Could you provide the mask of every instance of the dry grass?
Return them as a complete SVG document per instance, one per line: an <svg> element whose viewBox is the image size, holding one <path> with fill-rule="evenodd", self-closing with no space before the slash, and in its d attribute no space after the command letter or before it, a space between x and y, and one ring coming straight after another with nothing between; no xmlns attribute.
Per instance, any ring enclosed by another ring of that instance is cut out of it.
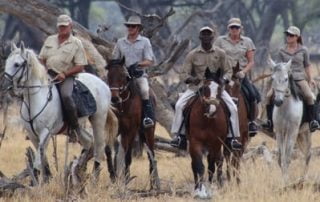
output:
<svg viewBox="0 0 320 202"><path fill-rule="evenodd" d="M314 192L311 187L307 187L302 190L294 190L282 191L283 184L279 167L275 161L271 165L267 165L262 158L258 158L254 161L250 160L243 162L240 176L242 181L239 187L234 181L225 184L221 190L213 186L215 201L243 201L247 202L281 201L299 202L304 201L319 201L320 196L320 192ZM104 164L99 184L96 186L89 184L87 188L88 195L82 200L89 201L117 201L121 200L152 201L195 201L192 197L193 183L193 177L190 164L190 157L177 157L173 154L157 150L156 155L158 162L158 169L161 181L162 189L183 190L187 191L191 193L180 196L161 195L157 197L139 198L139 196L134 194L127 194L125 198L117 198L120 189L116 185L112 185L107 174L106 165ZM25 193L18 193L13 197L0 199L6 201L51 201L64 200L64 191L62 180L65 138L64 136L58 136L58 144L59 172L55 171L52 155L52 143L50 142L47 154L50 160L51 170L54 171L54 177L49 184L39 187L33 188L29 191ZM25 168L25 151L26 147L31 146L30 141L25 140L25 135L18 123L12 123L0 150L0 170L10 177ZM133 159L133 163L131 167L131 175L138 176L129 185L130 189L148 190L149 186L148 177L148 161L145 154L141 159ZM320 169L320 165L319 157L312 157L308 177L315 179L319 178L318 174ZM257 137L253 138L249 146L253 147L260 144L265 140L270 149L275 149L275 142L260 133ZM290 167L291 175L297 177L299 172L300 160L294 160ZM80 150L79 145L70 144L71 156L79 154ZM320 146L320 134L316 133L313 136L313 147ZM157 127L157 134L167 135L163 128ZM13 110L9 114L18 114L17 110ZM74 198L80 200L78 196ZM91 171L92 165L89 166Z"/></svg>

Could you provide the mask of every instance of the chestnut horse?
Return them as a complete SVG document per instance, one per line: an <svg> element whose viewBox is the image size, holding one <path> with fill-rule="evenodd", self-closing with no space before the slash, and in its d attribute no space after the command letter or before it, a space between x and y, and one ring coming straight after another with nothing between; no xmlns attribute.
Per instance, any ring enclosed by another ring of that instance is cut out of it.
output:
<svg viewBox="0 0 320 202"><path fill-rule="evenodd" d="M118 153L116 156L116 166L118 177L125 175L126 180L130 180L130 173L129 169L132 159L132 150L134 141L136 136L139 135L141 142L145 143L150 164L150 176L151 188L159 189L160 187L159 179L157 171L157 167L154 152L154 138L155 126L144 128L142 122L143 115L142 106L142 100L139 94L139 92L135 83L135 79L130 77L124 64L124 59L120 60L110 60L107 67L108 73L107 81L110 87L112 96L111 100L117 109L117 114L119 121L120 145L118 149ZM155 107L155 98L151 96L152 103ZM125 169L120 165L121 162L125 162Z"/></svg>
<svg viewBox="0 0 320 202"><path fill-rule="evenodd" d="M221 98L222 88L216 83L212 81L205 81L205 85L199 90L190 110L189 118L187 122L187 132L189 140L189 152L192 159L192 167L195 183L195 197L204 198L210 197L210 194L206 190L204 183L204 166L202 161L202 157L206 150L208 153L207 157L208 165L209 182L212 183L216 164L217 168L218 183L222 185L222 165L223 161L222 150L222 146L227 138L228 130L228 117L226 107ZM216 90L216 95L210 95L211 93L209 87L212 84Z"/></svg>

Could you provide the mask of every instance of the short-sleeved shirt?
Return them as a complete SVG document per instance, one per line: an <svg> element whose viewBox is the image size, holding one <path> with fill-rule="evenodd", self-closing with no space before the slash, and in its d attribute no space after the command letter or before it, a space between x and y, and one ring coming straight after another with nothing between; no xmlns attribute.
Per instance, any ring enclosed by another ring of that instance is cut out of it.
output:
<svg viewBox="0 0 320 202"><path fill-rule="evenodd" d="M211 72L215 72L220 68L225 72L224 77L229 80L231 79L232 73L232 69L230 63L227 58L226 53L221 49L220 48L213 45L211 49L208 51L204 50L201 46L201 45L189 52L187 56L186 57L183 67L183 71L181 76L183 80L191 76L201 79L204 78L205 71L207 67L209 68Z"/></svg>
<svg viewBox="0 0 320 202"><path fill-rule="evenodd" d="M48 69L52 69L54 72L60 73L69 69L77 65L87 65L87 60L85 52L82 44L80 40L72 35L65 41L59 45L58 36L57 34L48 37L44 43L39 55L39 58L46 61L46 65Z"/></svg>
<svg viewBox="0 0 320 202"><path fill-rule="evenodd" d="M237 62L239 62L240 68L241 69L245 68L248 63L248 61L246 55L248 51L253 51L256 49L254 44L250 38L241 35L240 38L239 42L238 42L234 44L231 39L229 35L225 35L217 38L216 42L215 40L215 45L223 49L229 57L231 61L232 67L236 66Z"/></svg>
<svg viewBox="0 0 320 202"><path fill-rule="evenodd" d="M310 64L309 52L305 46L299 46L297 50L292 54L292 53L287 52L286 47L281 48L278 54L278 56L277 60L280 62L288 62L291 58L292 62L291 65L292 75L294 80L304 80L306 79L305 68L309 66Z"/></svg>
<svg viewBox="0 0 320 202"><path fill-rule="evenodd" d="M113 59L121 59L124 55L125 59L125 63L127 67L128 67L133 64L140 61L145 60L155 61L155 57L152 48L151 44L148 38L138 35L137 39L133 42L130 42L127 38L127 37L120 38L117 42L115 47L113 51Z"/></svg>

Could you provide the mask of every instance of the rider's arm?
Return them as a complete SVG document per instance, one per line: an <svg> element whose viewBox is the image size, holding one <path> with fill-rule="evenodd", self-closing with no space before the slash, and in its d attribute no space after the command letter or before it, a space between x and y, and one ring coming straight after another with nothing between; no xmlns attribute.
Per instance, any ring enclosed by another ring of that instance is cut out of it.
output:
<svg viewBox="0 0 320 202"><path fill-rule="evenodd" d="M146 68L147 68L153 65L155 61L155 58L150 41L148 40L150 39L145 39L145 42L143 52L144 59L143 60L138 62L139 67Z"/></svg>
<svg viewBox="0 0 320 202"><path fill-rule="evenodd" d="M225 80L230 81L231 81L232 75L232 68L231 61L229 61L227 56L225 52L223 52L225 51L221 52L221 67L222 67L224 72L224 76L223 76Z"/></svg>
<svg viewBox="0 0 320 202"><path fill-rule="evenodd" d="M248 64L246 66L242 71L245 73L251 72L250 71L254 65L254 50L249 50L248 52L247 50L246 57L248 61Z"/></svg>

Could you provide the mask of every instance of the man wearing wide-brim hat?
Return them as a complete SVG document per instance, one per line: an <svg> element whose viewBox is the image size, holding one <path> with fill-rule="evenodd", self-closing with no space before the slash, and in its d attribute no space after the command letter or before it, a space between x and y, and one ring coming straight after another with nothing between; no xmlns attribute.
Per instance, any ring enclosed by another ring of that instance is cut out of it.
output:
<svg viewBox="0 0 320 202"><path fill-rule="evenodd" d="M129 17L128 21L123 24L127 27L128 33L126 37L120 38L117 42L115 47L113 51L113 59L121 59L123 56L125 59L125 64L127 68L129 76L130 77L135 79L140 91L143 107L143 117L144 115L143 124L146 129L154 125L154 111L151 103L149 97L149 86L147 76L145 72L146 69L154 64L155 58L152 48L151 44L148 38L140 35L140 32L142 28L141 19L139 16L134 15Z"/></svg>

